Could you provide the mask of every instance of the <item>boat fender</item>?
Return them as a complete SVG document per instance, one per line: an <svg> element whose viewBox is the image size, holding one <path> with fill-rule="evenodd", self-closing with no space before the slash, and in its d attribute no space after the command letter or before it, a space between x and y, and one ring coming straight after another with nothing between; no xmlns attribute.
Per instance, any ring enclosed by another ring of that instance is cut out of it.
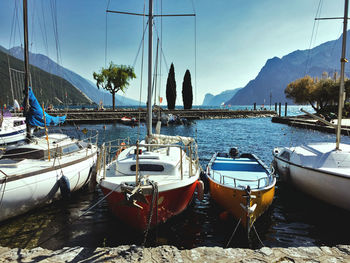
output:
<svg viewBox="0 0 350 263"><path fill-rule="evenodd" d="M70 198L70 186L69 179L67 177L63 175L59 180L59 186L61 194L62 199L66 199Z"/></svg>
<svg viewBox="0 0 350 263"><path fill-rule="evenodd" d="M210 174L210 170L209 165L207 165L206 169L206 173L208 177Z"/></svg>
<svg viewBox="0 0 350 263"><path fill-rule="evenodd" d="M199 180L197 182L197 196L198 200L203 200L204 198L204 185L203 181Z"/></svg>

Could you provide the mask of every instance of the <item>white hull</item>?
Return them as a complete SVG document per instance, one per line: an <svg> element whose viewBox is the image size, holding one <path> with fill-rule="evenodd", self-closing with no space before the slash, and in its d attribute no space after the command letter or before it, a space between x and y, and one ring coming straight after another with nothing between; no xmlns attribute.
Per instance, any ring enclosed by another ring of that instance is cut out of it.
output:
<svg viewBox="0 0 350 263"><path fill-rule="evenodd" d="M26 136L26 131L25 118L21 117L5 117L2 122L0 132L0 145L4 145L14 143L16 142L25 140Z"/></svg>
<svg viewBox="0 0 350 263"><path fill-rule="evenodd" d="M350 169L345 167L338 168L323 168L325 167L317 168L300 165L296 162L289 162L274 152L274 157L275 167L282 180L290 183L298 189L303 192L327 203L350 211ZM343 165L346 164L346 160L342 159L339 163ZM333 150L329 155L334 154L340 154ZM332 159L336 159L335 155Z"/></svg>
<svg viewBox="0 0 350 263"><path fill-rule="evenodd" d="M93 145L87 150L83 149L60 158L51 158L51 160L30 160L30 159L16 160L13 164L7 159L0 160L0 169L4 174L0 174L0 221L22 214L32 209L49 203L61 197L60 185L59 181L63 175L68 179L70 192L78 190L88 183L92 170L97 158L97 147Z"/></svg>

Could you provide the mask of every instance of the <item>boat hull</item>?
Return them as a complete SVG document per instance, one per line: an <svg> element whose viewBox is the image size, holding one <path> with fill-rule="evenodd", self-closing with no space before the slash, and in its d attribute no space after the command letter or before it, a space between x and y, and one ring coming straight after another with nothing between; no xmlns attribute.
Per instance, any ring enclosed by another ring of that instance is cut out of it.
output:
<svg viewBox="0 0 350 263"><path fill-rule="evenodd" d="M306 167L299 166L283 160L275 156L274 161L276 170L281 179L291 184L299 190L315 198L323 201L327 203L350 211L350 177L340 175Z"/></svg>
<svg viewBox="0 0 350 263"><path fill-rule="evenodd" d="M4 145L13 143L25 140L26 138L26 136L25 129L21 130L19 130L8 133L0 133L0 145Z"/></svg>
<svg viewBox="0 0 350 263"><path fill-rule="evenodd" d="M22 176L22 178L14 179L10 177L1 180L0 189L0 193L2 197L0 201L0 222L22 214L32 209L49 203L61 197L60 181L62 174L69 180L69 192L73 192L78 190L88 183L92 171L92 167L96 164L97 155L96 152L88 156L81 162L76 161L59 169L45 169L41 172L39 171L32 175Z"/></svg>
<svg viewBox="0 0 350 263"><path fill-rule="evenodd" d="M247 205L247 200L244 196L248 193L243 189L239 189L228 187L217 182L208 177L209 181L210 193L212 199L228 212L233 215L235 219L240 220L242 225L246 229L250 229L254 223L268 208L271 204L273 200L275 191L275 182L271 185L263 189L252 189L250 194L256 197L250 200L250 208L256 204L256 208L253 213L249 215L243 207Z"/></svg>
<svg viewBox="0 0 350 263"><path fill-rule="evenodd" d="M179 214L187 208L192 199L198 183L197 179L196 181L188 185L182 187L159 192L158 197L158 205L153 205L152 218L150 224L150 228L165 222L172 217ZM153 194L144 195L148 203L138 202L138 205L142 206L143 209L125 204L125 196L123 192L114 191L113 193L108 196L111 190L100 185L104 195L108 195L107 199L110 209L115 216L135 229L142 231L146 230L148 226L151 209L152 200Z"/></svg>

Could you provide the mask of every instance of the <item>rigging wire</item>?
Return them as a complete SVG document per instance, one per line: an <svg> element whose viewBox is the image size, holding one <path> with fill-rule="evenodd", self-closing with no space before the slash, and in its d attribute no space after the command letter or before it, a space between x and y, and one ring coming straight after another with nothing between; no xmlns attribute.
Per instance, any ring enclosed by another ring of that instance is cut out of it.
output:
<svg viewBox="0 0 350 263"><path fill-rule="evenodd" d="M314 42L316 39L316 37L318 29L318 24L319 26L318 20L316 20L316 18L320 16L323 3L323 0L319 0L319 2L315 16L315 18L313 25L312 32L310 40L309 48L307 56L306 64L305 69L305 74L304 74L305 76L308 72L310 64L311 48L314 43Z"/></svg>
<svg viewBox="0 0 350 263"><path fill-rule="evenodd" d="M107 49L108 33L108 13L106 10L105 23L105 67L107 67ZM107 6L106 9L107 10L109 9L110 1L111 0L108 0Z"/></svg>
<svg viewBox="0 0 350 263"><path fill-rule="evenodd" d="M194 19L194 51L195 69L195 105L197 105L197 18L196 11L195 7L194 2L195 1L191 0L192 2L193 13L195 14Z"/></svg>
<svg viewBox="0 0 350 263"><path fill-rule="evenodd" d="M141 110L140 112L141 104L142 95L143 79L143 72L144 54L144 38L146 30L148 24L148 20L145 26L145 17L146 0L144 0L143 17L143 27L144 29L141 44L142 42L142 50L141 67L141 71L140 84L139 103L139 111L138 126L137 139L139 142L140 138L141 128L140 126L141 120ZM136 63L135 61L134 63ZM147 116L146 117L147 119Z"/></svg>
<svg viewBox="0 0 350 263"><path fill-rule="evenodd" d="M160 56L159 69L159 85L158 94L158 98L159 106L161 103L160 99L160 95L162 84L162 56ZM162 48L163 32L163 2L164 1L160 0L160 12L161 16L160 23L161 23L160 28L161 33L160 34L160 48Z"/></svg>
<svg viewBox="0 0 350 263"><path fill-rule="evenodd" d="M10 84L12 97L13 101L16 99L22 100L22 92L24 85L23 72L17 69L18 70L14 69L11 68L10 57L10 52L8 52L6 52L7 59L9 71ZM16 0L14 3L14 8L12 21L10 34L9 45L9 51L10 51L12 45L14 48L16 44L16 32L18 31L21 49L23 45L22 39L21 28L19 20L19 14L18 16L20 6ZM18 87L20 88L16 89L14 84L17 84L15 83L19 83ZM31 81L31 77L30 75L30 79Z"/></svg>

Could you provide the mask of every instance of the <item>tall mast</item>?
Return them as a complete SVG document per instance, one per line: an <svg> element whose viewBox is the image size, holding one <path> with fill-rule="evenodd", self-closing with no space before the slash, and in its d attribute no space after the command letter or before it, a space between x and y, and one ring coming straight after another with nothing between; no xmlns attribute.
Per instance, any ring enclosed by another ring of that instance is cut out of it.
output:
<svg viewBox="0 0 350 263"><path fill-rule="evenodd" d="M27 4L27 0L23 0L23 15L24 35L24 65L25 69L24 82L25 105L24 106L24 116L27 116L29 113L29 66L28 35L28 19ZM26 124L27 140L31 137L29 125L27 121Z"/></svg>
<svg viewBox="0 0 350 263"><path fill-rule="evenodd" d="M149 24L148 22L149 30L149 37L148 58L148 89L147 110L147 136L149 139L152 134L152 50L153 34L152 30L153 26L153 0L149 0Z"/></svg>
<svg viewBox="0 0 350 263"><path fill-rule="evenodd" d="M341 64L340 85L339 93L338 114L338 120L336 138L336 149L339 150L340 140L341 134L341 130L342 112L344 104L345 99L344 84L345 66L345 62L347 62L346 57L345 59L346 47L347 28L348 12L348 0L345 0L344 16L343 23L343 34L342 45Z"/></svg>

